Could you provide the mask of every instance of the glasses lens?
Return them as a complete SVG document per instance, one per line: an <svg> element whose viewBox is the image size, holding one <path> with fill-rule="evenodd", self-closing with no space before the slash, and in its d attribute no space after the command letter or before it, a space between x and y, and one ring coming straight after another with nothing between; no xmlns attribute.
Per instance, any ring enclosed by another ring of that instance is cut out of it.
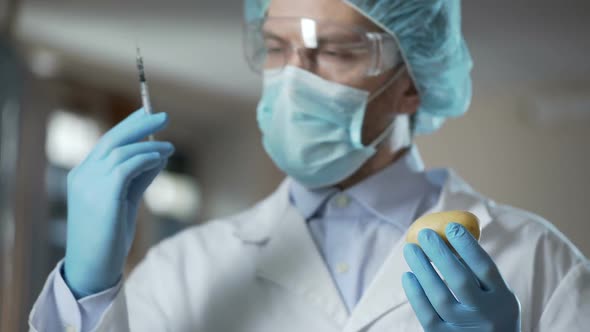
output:
<svg viewBox="0 0 590 332"><path fill-rule="evenodd" d="M317 21L303 18L267 18L267 19L250 23L246 29L246 38L245 43L247 60L252 68L258 72L268 69L280 69L288 65L292 65L300 67L328 79L344 83L365 77L374 61L376 56L374 48L367 38L365 32L349 26Z"/></svg>

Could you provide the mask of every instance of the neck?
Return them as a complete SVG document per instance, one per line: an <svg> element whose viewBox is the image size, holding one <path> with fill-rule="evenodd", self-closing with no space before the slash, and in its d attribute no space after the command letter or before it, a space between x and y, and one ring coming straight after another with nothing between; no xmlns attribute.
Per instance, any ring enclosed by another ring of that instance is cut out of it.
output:
<svg viewBox="0 0 590 332"><path fill-rule="evenodd" d="M345 190L361 182L367 178L379 172L390 165L396 162L406 154L409 150L409 148L404 148L395 152L391 152L388 146L384 146L378 150L376 154L372 157L357 171L352 175L335 186L341 190Z"/></svg>

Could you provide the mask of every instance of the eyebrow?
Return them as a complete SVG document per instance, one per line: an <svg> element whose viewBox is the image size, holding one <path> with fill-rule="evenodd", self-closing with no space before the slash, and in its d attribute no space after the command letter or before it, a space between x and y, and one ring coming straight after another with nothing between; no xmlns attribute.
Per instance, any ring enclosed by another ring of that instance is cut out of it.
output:
<svg viewBox="0 0 590 332"><path fill-rule="evenodd" d="M269 37L277 39L280 39L285 40L282 37L266 29L263 29L263 36L265 37Z"/></svg>

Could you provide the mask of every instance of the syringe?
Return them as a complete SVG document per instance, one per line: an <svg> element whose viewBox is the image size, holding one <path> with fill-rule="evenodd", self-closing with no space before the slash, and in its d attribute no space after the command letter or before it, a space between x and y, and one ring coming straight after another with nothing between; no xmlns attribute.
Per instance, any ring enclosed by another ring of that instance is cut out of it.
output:
<svg viewBox="0 0 590 332"><path fill-rule="evenodd" d="M142 102L144 111L148 114L152 114L152 108L150 99L148 86L144 69L143 59L140 53L139 47L137 47L137 67L139 72L140 88ZM148 140L153 141L154 139L154 135L150 135Z"/></svg>

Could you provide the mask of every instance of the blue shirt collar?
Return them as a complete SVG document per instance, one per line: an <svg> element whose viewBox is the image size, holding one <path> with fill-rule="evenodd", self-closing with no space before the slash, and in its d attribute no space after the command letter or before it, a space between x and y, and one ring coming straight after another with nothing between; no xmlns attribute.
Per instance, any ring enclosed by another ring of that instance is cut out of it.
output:
<svg viewBox="0 0 590 332"><path fill-rule="evenodd" d="M437 192L440 188L429 181L424 169L424 164L417 148L413 145L409 151L396 162L365 180L343 191L359 203L370 213L377 216L381 219L398 224L401 220L407 227L419 213L424 211L417 211L427 196ZM333 195L341 191L334 187L311 190L291 179L290 190L291 201L307 221L320 212L325 202Z"/></svg>

